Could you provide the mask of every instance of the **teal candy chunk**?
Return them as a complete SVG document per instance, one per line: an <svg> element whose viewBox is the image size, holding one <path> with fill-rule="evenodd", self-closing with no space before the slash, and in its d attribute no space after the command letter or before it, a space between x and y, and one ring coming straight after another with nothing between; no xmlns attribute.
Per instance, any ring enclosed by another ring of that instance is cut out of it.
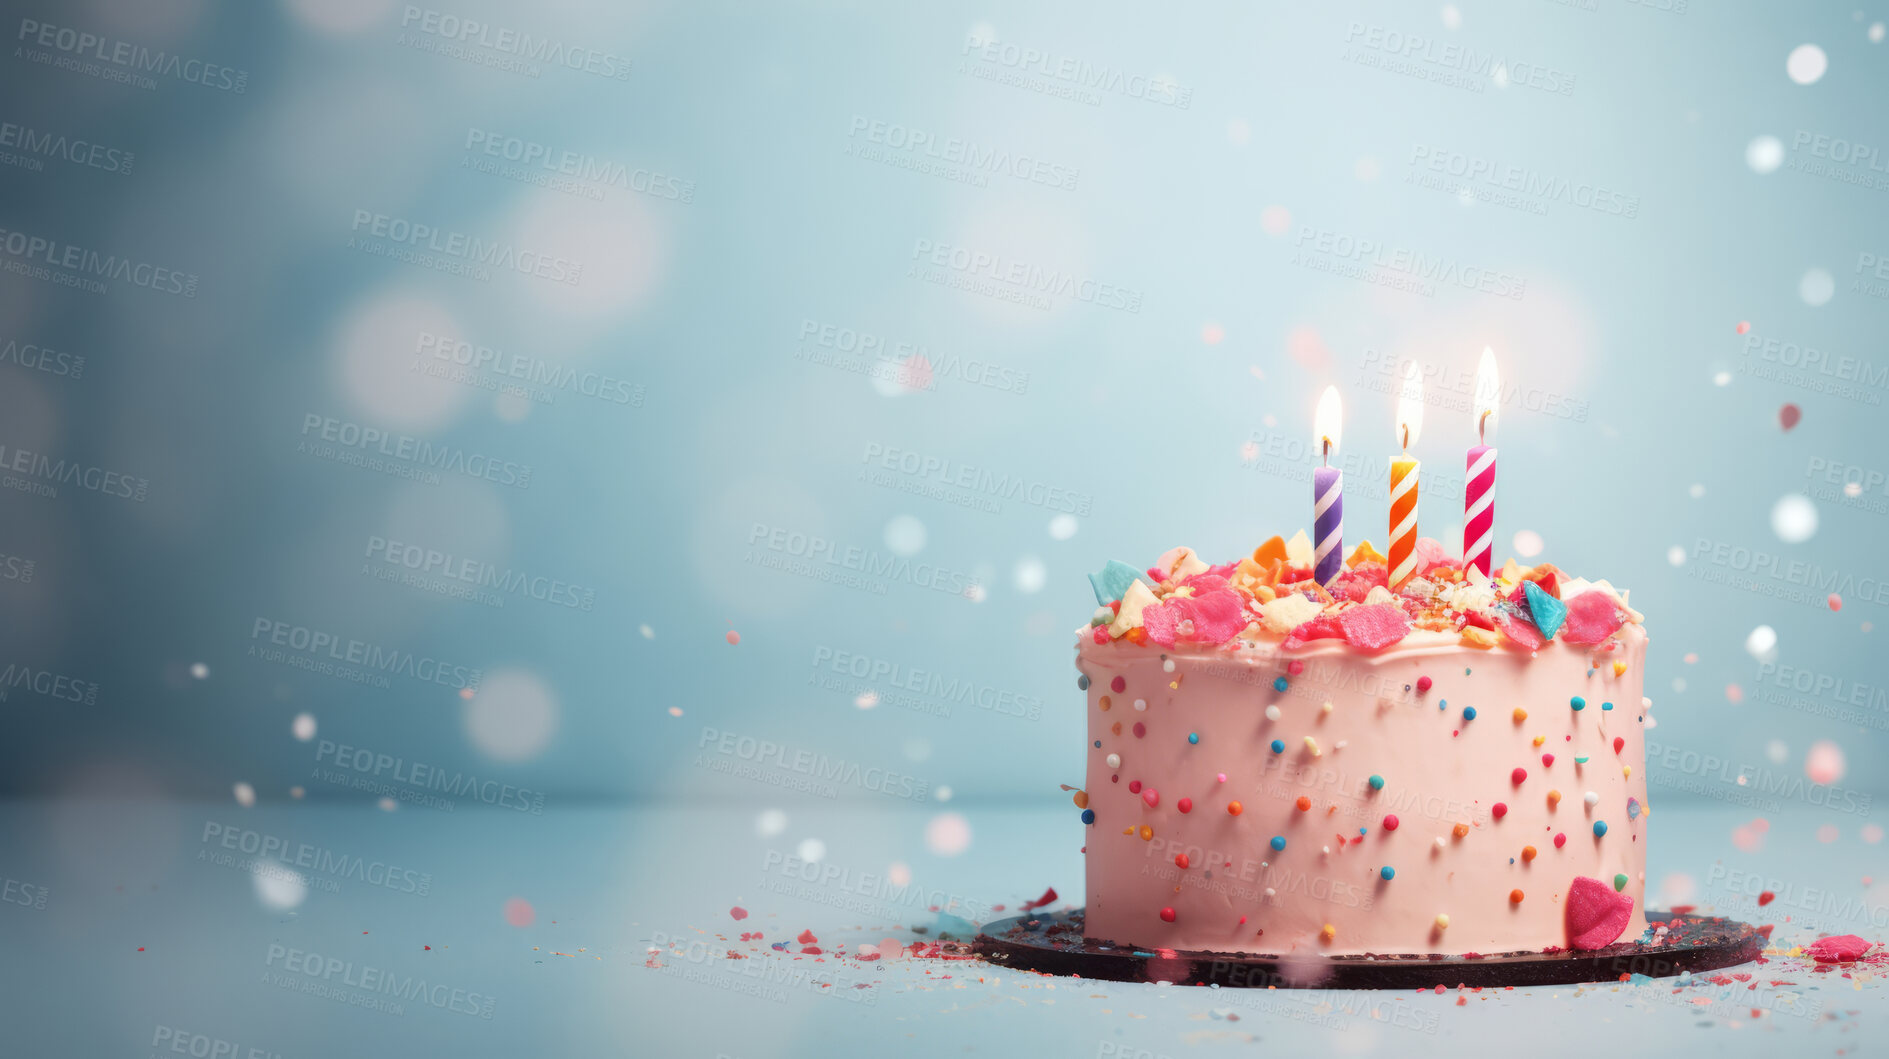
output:
<svg viewBox="0 0 1889 1059"><path fill-rule="evenodd" d="M1545 639L1552 639L1567 617L1567 607L1562 601L1542 590L1534 581L1523 581L1525 594L1533 621Z"/></svg>
<svg viewBox="0 0 1889 1059"><path fill-rule="evenodd" d="M1099 605L1104 606L1123 598L1129 585L1142 575L1129 564L1116 560L1109 560L1100 572L1088 575Z"/></svg>

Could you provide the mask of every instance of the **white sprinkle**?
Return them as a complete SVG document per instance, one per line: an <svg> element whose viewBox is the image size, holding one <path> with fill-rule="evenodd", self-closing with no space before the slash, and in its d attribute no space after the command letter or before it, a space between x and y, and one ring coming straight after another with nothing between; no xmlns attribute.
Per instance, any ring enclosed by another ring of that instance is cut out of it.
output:
<svg viewBox="0 0 1889 1059"><path fill-rule="evenodd" d="M1144 711L1148 708L1145 699L1136 699L1133 704L1133 708L1137 711Z"/></svg>
<svg viewBox="0 0 1889 1059"><path fill-rule="evenodd" d="M1115 753L1110 753L1105 760L1109 768L1114 769L1118 769L1121 764L1121 759L1119 754Z"/></svg>
<svg viewBox="0 0 1889 1059"><path fill-rule="evenodd" d="M1439 836L1434 839L1434 847L1439 851L1446 849L1446 842L1444 838Z"/></svg>
<svg viewBox="0 0 1889 1059"><path fill-rule="evenodd" d="M1584 803L1590 808L1596 806L1600 798L1597 792L1589 791L1584 794Z"/></svg>
<svg viewBox="0 0 1889 1059"><path fill-rule="evenodd" d="M1276 721L1280 720L1282 716L1282 712L1277 705L1270 705L1264 710L1266 718L1270 721Z"/></svg>
<svg viewBox="0 0 1889 1059"><path fill-rule="evenodd" d="M1163 661L1163 668L1164 672L1173 673L1176 668L1176 663L1171 659Z"/></svg>
<svg viewBox="0 0 1889 1059"><path fill-rule="evenodd" d="M1265 897L1270 899L1274 897L1276 893L1275 889L1268 887L1265 891Z"/></svg>
<svg viewBox="0 0 1889 1059"><path fill-rule="evenodd" d="M1334 708L1334 703L1327 701L1321 705L1321 713L1327 715L1333 712Z"/></svg>

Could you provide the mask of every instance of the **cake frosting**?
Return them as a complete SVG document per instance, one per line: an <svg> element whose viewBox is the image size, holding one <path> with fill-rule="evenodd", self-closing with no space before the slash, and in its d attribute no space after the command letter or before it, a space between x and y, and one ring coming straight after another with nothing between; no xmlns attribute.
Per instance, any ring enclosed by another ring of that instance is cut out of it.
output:
<svg viewBox="0 0 1889 1059"><path fill-rule="evenodd" d="M1640 614L1608 582L1576 579L1550 565L1507 565L1487 577L1426 538L1418 546L1417 574L1392 590L1383 557L1361 544L1327 586L1312 580L1311 549L1303 536L1272 539L1237 561L1214 565L1179 547L1143 571L1114 561L1093 577L1099 608L1078 636L1078 683L1088 694L1086 785L1073 795L1086 826L1086 937L1134 949L1273 954L1466 954L1597 947L1643 935L1646 791L1642 671L1647 639Z"/></svg>

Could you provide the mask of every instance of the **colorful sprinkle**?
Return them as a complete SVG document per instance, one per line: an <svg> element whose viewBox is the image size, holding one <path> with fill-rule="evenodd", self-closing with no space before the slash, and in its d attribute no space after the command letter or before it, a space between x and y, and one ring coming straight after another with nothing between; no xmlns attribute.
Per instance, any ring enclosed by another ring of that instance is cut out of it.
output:
<svg viewBox="0 0 1889 1059"><path fill-rule="evenodd" d="M1322 752L1317 742L1313 737L1308 735L1303 740L1305 749L1315 758L1322 756ZM1342 747L1342 741L1339 745Z"/></svg>
<svg viewBox="0 0 1889 1059"><path fill-rule="evenodd" d="M1282 712L1278 706L1271 705L1265 708L1264 715L1270 721L1276 721L1280 720L1282 716Z"/></svg>
<svg viewBox="0 0 1889 1059"><path fill-rule="evenodd" d="M1635 819L1641 814L1642 807L1636 798L1629 797L1627 804L1627 812L1630 820Z"/></svg>
<svg viewBox="0 0 1889 1059"><path fill-rule="evenodd" d="M1547 799L1548 803L1552 806L1557 805L1562 797L1561 792L1557 789L1552 789L1548 792Z"/></svg>
<svg viewBox="0 0 1889 1059"><path fill-rule="evenodd" d="M1147 708L1147 702L1143 699L1136 699L1133 703L1133 708L1137 711L1145 711Z"/></svg>
<svg viewBox="0 0 1889 1059"><path fill-rule="evenodd" d="M1197 732L1194 733L1190 733L1188 737L1188 742L1191 744L1199 744L1200 738Z"/></svg>
<svg viewBox="0 0 1889 1059"><path fill-rule="evenodd" d="M1112 700L1109 695L1105 694L1099 697L1098 704L1098 708L1102 711L1106 712L1112 708Z"/></svg>
<svg viewBox="0 0 1889 1059"><path fill-rule="evenodd" d="M1295 659L1288 662L1287 670L1289 674L1296 676L1302 673L1304 669L1304 661Z"/></svg>
<svg viewBox="0 0 1889 1059"><path fill-rule="evenodd" d="M1287 678L1283 676L1275 677L1273 684L1275 691L1280 692L1285 692L1288 688L1289 684Z"/></svg>
<svg viewBox="0 0 1889 1059"><path fill-rule="evenodd" d="M1159 802L1159 796L1158 791L1153 788L1148 788L1141 793L1142 800L1150 808L1154 808L1158 806Z"/></svg>
<svg viewBox="0 0 1889 1059"><path fill-rule="evenodd" d="M1093 809L1085 809L1081 814L1082 823L1086 825L1090 825L1094 823L1096 815Z"/></svg>
<svg viewBox="0 0 1889 1059"><path fill-rule="evenodd" d="M1597 805L1600 798L1599 794L1594 791L1588 791L1583 796L1584 803L1587 807L1591 808Z"/></svg>
<svg viewBox="0 0 1889 1059"><path fill-rule="evenodd" d="M1088 807L1089 797L1086 791L1078 790L1073 794L1073 801L1077 808L1082 809Z"/></svg>
<svg viewBox="0 0 1889 1059"><path fill-rule="evenodd" d="M1271 848L1277 851L1283 851L1286 847L1286 839L1282 836L1274 836L1270 841Z"/></svg>
<svg viewBox="0 0 1889 1059"><path fill-rule="evenodd" d="M1398 827L1400 822L1397 816L1393 814L1388 814L1383 819L1382 826L1387 831L1395 831Z"/></svg>
<svg viewBox="0 0 1889 1059"><path fill-rule="evenodd" d="M1521 853L1522 860L1525 862L1531 862L1537 857L1537 850L1533 845L1523 846Z"/></svg>
<svg viewBox="0 0 1889 1059"><path fill-rule="evenodd" d="M1460 822L1453 826L1452 833L1458 839L1465 837L1468 833L1469 829L1468 825Z"/></svg>
<svg viewBox="0 0 1889 1059"><path fill-rule="evenodd" d="M1493 805L1491 810L1493 818L1500 819L1506 815L1508 808L1505 803L1498 802Z"/></svg>
<svg viewBox="0 0 1889 1059"><path fill-rule="evenodd" d="M1509 899L1512 904L1520 904L1524 899L1524 894L1522 890L1518 889L1514 889L1510 891Z"/></svg>
<svg viewBox="0 0 1889 1059"><path fill-rule="evenodd" d="M1321 929L1320 935L1323 940L1328 942L1334 939L1336 931L1334 925L1326 922Z"/></svg>
<svg viewBox="0 0 1889 1059"><path fill-rule="evenodd" d="M1079 690L1086 691L1090 685L1090 678L1085 674L1078 675L1077 684Z"/></svg>
<svg viewBox="0 0 1889 1059"><path fill-rule="evenodd" d="M1227 810L1230 815L1237 816L1243 812L1243 805L1236 800L1229 803Z"/></svg>
<svg viewBox="0 0 1889 1059"><path fill-rule="evenodd" d="M1511 773L1511 781L1513 785L1519 786L1527 779L1527 773L1525 769L1521 767L1515 767Z"/></svg>
<svg viewBox="0 0 1889 1059"><path fill-rule="evenodd" d="M1139 829L1139 837L1144 841L1151 841L1154 834L1152 827L1148 825L1142 825Z"/></svg>
<svg viewBox="0 0 1889 1059"><path fill-rule="evenodd" d="M1544 767L1551 767L1555 758L1552 753L1544 753L1541 758Z"/></svg>
<svg viewBox="0 0 1889 1059"><path fill-rule="evenodd" d="M1629 881L1628 875L1622 873L1614 875L1613 884L1616 892L1622 891Z"/></svg>
<svg viewBox="0 0 1889 1059"><path fill-rule="evenodd" d="M1125 691L1126 686L1125 677L1118 675L1112 679L1110 687L1113 692L1120 693Z"/></svg>
<svg viewBox="0 0 1889 1059"><path fill-rule="evenodd" d="M1171 907L1163 907L1159 913L1159 918L1163 921L1169 923L1175 922L1176 918L1176 911Z"/></svg>
<svg viewBox="0 0 1889 1059"><path fill-rule="evenodd" d="M1393 879L1395 875L1395 871L1392 866L1386 865L1381 868L1379 874L1382 879L1387 881Z"/></svg>
<svg viewBox="0 0 1889 1059"><path fill-rule="evenodd" d="M1576 764L1584 764L1588 762L1590 756L1584 755L1580 755L1575 757Z"/></svg>
<svg viewBox="0 0 1889 1059"><path fill-rule="evenodd" d="M1565 833L1557 833L1553 840L1553 842L1556 848L1563 848L1566 842L1566 837Z"/></svg>
<svg viewBox="0 0 1889 1059"><path fill-rule="evenodd" d="M1312 803L1309 797L1305 796L1301 796L1296 799L1295 805L1297 809L1302 812L1307 811L1311 808Z"/></svg>
<svg viewBox="0 0 1889 1059"><path fill-rule="evenodd" d="M1447 914L1439 913L1434 920L1435 928L1439 931L1446 930L1450 923L1450 918Z"/></svg>
<svg viewBox="0 0 1889 1059"><path fill-rule="evenodd" d="M1519 724L1526 720L1528 715L1526 710L1520 707L1516 707L1512 713L1512 718L1515 723Z"/></svg>
<svg viewBox="0 0 1889 1059"><path fill-rule="evenodd" d="M1619 753L1624 747L1624 737L1616 737L1613 741L1613 748L1616 753Z"/></svg>
<svg viewBox="0 0 1889 1059"><path fill-rule="evenodd" d="M1280 739L1276 739L1271 742L1270 747L1273 753L1280 754L1284 752L1285 748L1285 743Z"/></svg>
<svg viewBox="0 0 1889 1059"><path fill-rule="evenodd" d="M1571 698L1570 703L1573 710L1580 711L1584 709L1586 705L1584 697L1578 695Z"/></svg>
<svg viewBox="0 0 1889 1059"><path fill-rule="evenodd" d="M1372 790L1382 790L1386 784L1384 778L1380 775L1373 774L1368 778L1368 783Z"/></svg>
<svg viewBox="0 0 1889 1059"><path fill-rule="evenodd" d="M1144 738L1146 734L1146 728L1144 723L1140 722L1136 722L1132 728L1133 735L1137 738Z"/></svg>
<svg viewBox="0 0 1889 1059"><path fill-rule="evenodd" d="M1116 753L1110 753L1105 760L1108 767L1112 769L1116 769L1120 767L1122 758Z"/></svg>
<svg viewBox="0 0 1889 1059"><path fill-rule="evenodd" d="M1477 715L1476 709L1472 706L1463 708L1463 717L1465 721L1474 720Z"/></svg>
<svg viewBox="0 0 1889 1059"><path fill-rule="evenodd" d="M1610 711L1614 709L1614 703L1607 701L1602 703L1602 711Z"/></svg>
<svg viewBox="0 0 1889 1059"><path fill-rule="evenodd" d="M1193 805L1191 798L1185 797L1181 797L1176 804L1176 808L1183 814L1191 812Z"/></svg>
<svg viewBox="0 0 1889 1059"><path fill-rule="evenodd" d="M1186 853L1182 852L1175 855L1174 861L1178 868L1183 869L1189 868L1190 864L1190 859Z"/></svg>
<svg viewBox="0 0 1889 1059"><path fill-rule="evenodd" d="M1595 821L1593 825L1593 832L1596 837L1604 836L1607 830L1607 824L1603 821Z"/></svg>
<svg viewBox="0 0 1889 1059"><path fill-rule="evenodd" d="M1416 682L1416 687L1419 693L1424 693L1429 691L1433 685L1432 678L1426 675L1419 677Z"/></svg>

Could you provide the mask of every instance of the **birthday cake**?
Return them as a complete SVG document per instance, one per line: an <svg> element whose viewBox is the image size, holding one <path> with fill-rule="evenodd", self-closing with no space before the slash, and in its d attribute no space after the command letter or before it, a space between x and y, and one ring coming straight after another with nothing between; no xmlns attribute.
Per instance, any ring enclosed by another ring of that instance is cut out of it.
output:
<svg viewBox="0 0 1889 1059"><path fill-rule="evenodd" d="M1115 561L1093 577L1099 608L1078 636L1078 684L1087 694L1087 782L1073 795L1086 829L1086 939L1135 949L1262 954L1482 954L1600 947L1643 935L1646 795L1642 671L1647 636L1624 591L1570 576L1547 564L1482 571L1427 539L1417 542L1414 574L1392 589L1384 557L1364 543L1324 583L1313 577L1312 549L1302 533L1289 542L1274 537L1242 559L1213 566L1180 547L1143 571Z"/></svg>

